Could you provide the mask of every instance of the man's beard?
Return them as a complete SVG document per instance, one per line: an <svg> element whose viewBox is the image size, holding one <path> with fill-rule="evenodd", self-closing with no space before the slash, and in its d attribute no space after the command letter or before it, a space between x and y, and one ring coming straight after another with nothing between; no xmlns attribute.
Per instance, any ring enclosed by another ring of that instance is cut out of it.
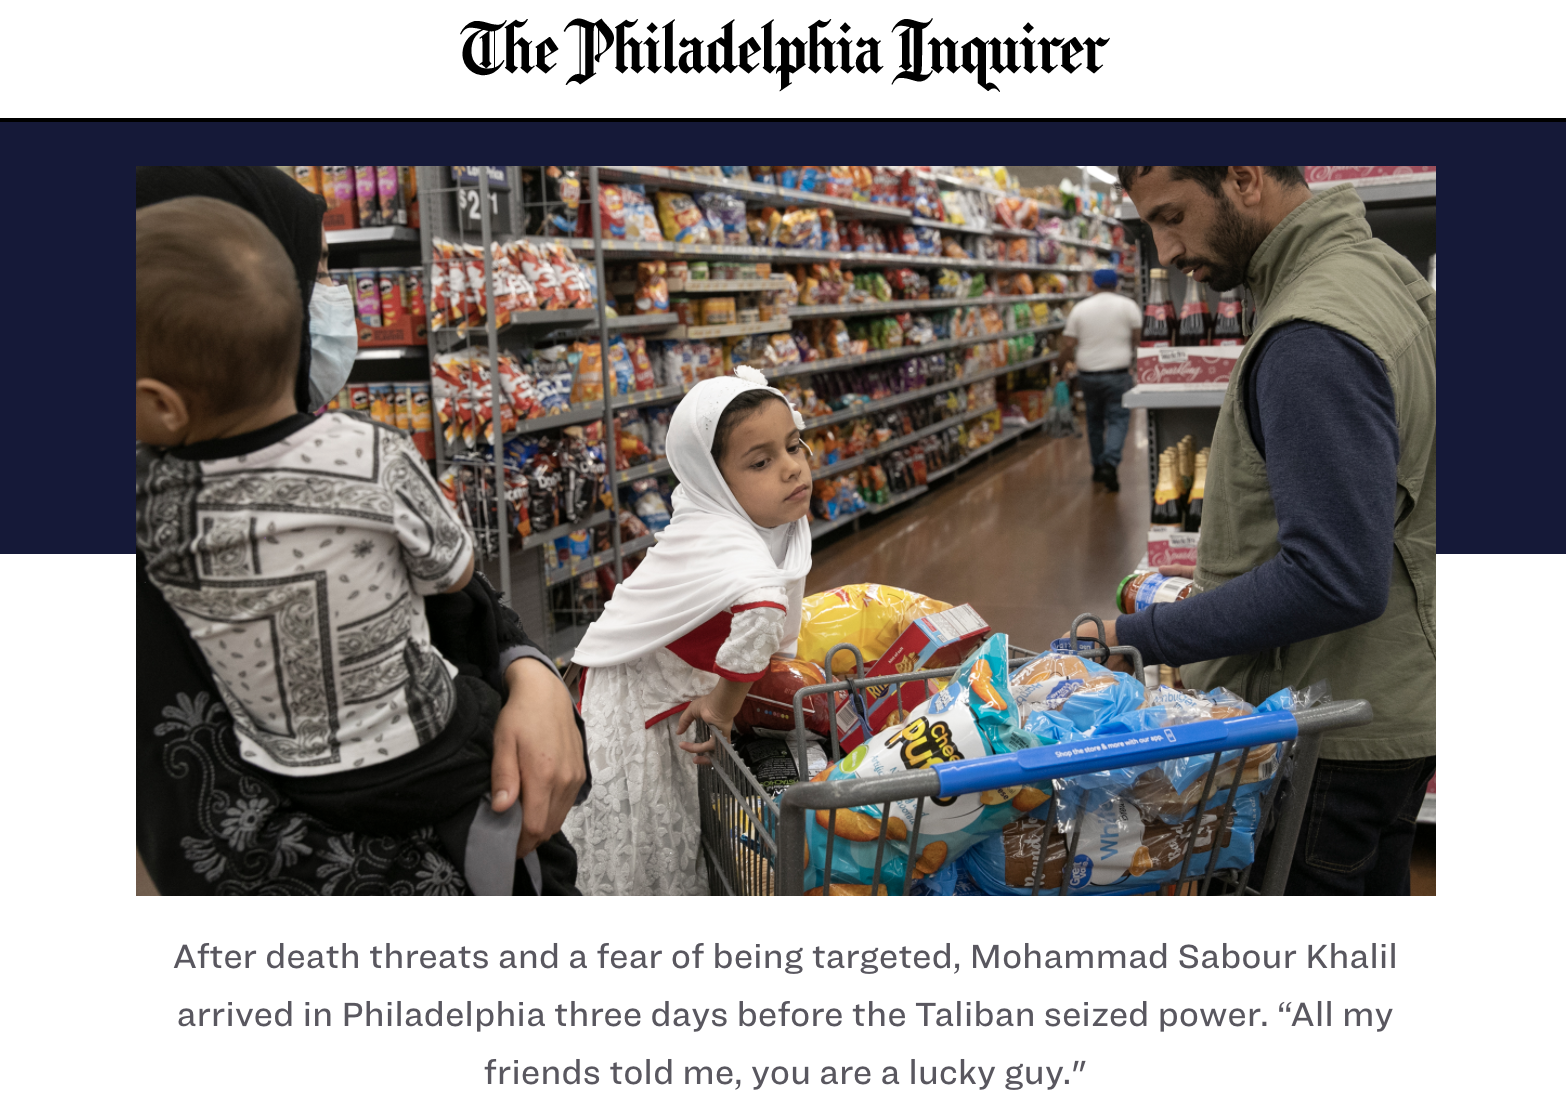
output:
<svg viewBox="0 0 1566 1108"><path fill-rule="evenodd" d="M1246 219L1225 195L1220 193L1216 199L1216 210L1207 245L1211 257L1188 258L1182 259L1187 272L1204 265L1208 270L1206 284L1215 291L1222 292L1236 288L1244 281L1250 260L1268 232L1262 221Z"/></svg>

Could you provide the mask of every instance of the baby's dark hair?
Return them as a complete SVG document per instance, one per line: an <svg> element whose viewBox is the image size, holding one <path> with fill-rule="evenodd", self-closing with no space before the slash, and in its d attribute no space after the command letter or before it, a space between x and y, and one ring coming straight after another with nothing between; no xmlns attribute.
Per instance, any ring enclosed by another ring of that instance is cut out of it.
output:
<svg viewBox="0 0 1566 1108"><path fill-rule="evenodd" d="M715 463L720 465L733 427L769 402L784 402L776 393L758 388L746 390L735 397L726 407L720 417L714 432L711 453Z"/></svg>

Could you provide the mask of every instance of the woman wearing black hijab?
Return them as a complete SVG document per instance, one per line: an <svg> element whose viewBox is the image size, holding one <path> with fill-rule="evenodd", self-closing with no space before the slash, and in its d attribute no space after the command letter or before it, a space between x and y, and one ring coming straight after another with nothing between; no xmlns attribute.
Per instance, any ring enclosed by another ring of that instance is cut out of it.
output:
<svg viewBox="0 0 1566 1108"><path fill-rule="evenodd" d="M407 836L372 836L333 827L295 807L241 763L230 720L202 655L183 624L146 577L141 555L137 554L137 855L160 892L167 894L460 894L475 890L464 874L450 831L444 839L428 828ZM497 726L523 735L531 762L519 768L522 782L523 848L537 843L536 859L498 876L491 865L482 892L575 893L575 854L557 830L572 801L585 794L585 754L568 694L523 631L520 620L477 573L465 591L425 601L432 642L459 670L487 681L509 700ZM206 196L236 204L260 218L286 248L298 278L307 320L323 247L323 202L275 167L140 167L137 172L137 207L186 196ZM300 411L310 410L311 343L308 327L303 334L295 394ZM483 830L476 819L471 838L495 834L496 820Z"/></svg>

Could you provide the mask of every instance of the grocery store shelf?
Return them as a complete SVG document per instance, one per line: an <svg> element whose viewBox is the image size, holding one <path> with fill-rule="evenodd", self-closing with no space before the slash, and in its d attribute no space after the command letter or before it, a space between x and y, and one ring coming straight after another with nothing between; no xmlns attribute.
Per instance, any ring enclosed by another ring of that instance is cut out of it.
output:
<svg viewBox="0 0 1566 1108"><path fill-rule="evenodd" d="M665 329L678 323L678 316L670 311L661 313L648 313L613 317L607 320L608 330L618 332L627 332Z"/></svg>
<svg viewBox="0 0 1566 1108"><path fill-rule="evenodd" d="M983 228L915 216L910 220L914 225L942 230L949 233L962 234L973 234L1000 237L1033 238L1039 237L1038 233L1032 230L999 226L986 224Z"/></svg>
<svg viewBox="0 0 1566 1108"><path fill-rule="evenodd" d="M922 312L989 305L996 306L1020 303L1039 303L1070 294L1031 294L1033 295L981 296L964 298L875 301L855 304L826 304L791 306L788 310L791 316L803 318L816 317L830 317L861 314L896 314L903 311L915 311Z"/></svg>
<svg viewBox="0 0 1566 1108"><path fill-rule="evenodd" d="M541 532L535 532L522 540L521 549L526 550L541 546L552 545L555 539L568 536L571 531L581 529L589 529L608 522L616 517L610 512L606 510L594 514L581 521L564 523Z"/></svg>
<svg viewBox="0 0 1566 1108"><path fill-rule="evenodd" d="M672 326L659 337L678 340L687 339L693 340L778 332L789 330L790 322L788 316L751 323L740 323L720 325Z"/></svg>
<svg viewBox="0 0 1566 1108"><path fill-rule="evenodd" d="M1101 243L1059 234L1046 234L1045 237L1066 245L1088 248L1100 251L1113 252L1123 250L1123 246L1117 246L1107 243Z"/></svg>
<svg viewBox="0 0 1566 1108"><path fill-rule="evenodd" d="M1219 407L1227 390L1227 383L1207 384L1178 384L1136 385L1122 396L1121 403L1125 408L1145 408L1154 409Z"/></svg>
<svg viewBox="0 0 1566 1108"><path fill-rule="evenodd" d="M855 469L875 458L912 444L924 438L971 419L976 418L996 409L997 405L993 403L979 409L960 413L909 433L830 465L812 471L812 480L821 479Z"/></svg>
<svg viewBox="0 0 1566 1108"><path fill-rule="evenodd" d="M325 238L327 245L356 245L390 243L418 243L420 238L420 229L400 226L385 226L325 231Z"/></svg>
<svg viewBox="0 0 1566 1108"><path fill-rule="evenodd" d="M936 353L992 341L1005 340L1031 334L1045 333L1062 330L1065 323L1051 323L1032 327L980 336L972 336L956 339L946 339L924 344L889 348L884 350L873 350L861 355L852 355L776 367L769 370L767 376L771 379L802 376Z"/></svg>
<svg viewBox="0 0 1566 1108"><path fill-rule="evenodd" d="M927 481L932 484L937 480L953 473L1005 443L1017 438L1028 429L1022 428L1004 429L989 442L969 452L952 464L938 471L928 474Z"/></svg>
<svg viewBox="0 0 1566 1108"><path fill-rule="evenodd" d="M635 183L685 191L723 191L749 200L785 203L846 212L860 217L905 222L911 217L906 210L894 206L875 204L813 192L731 178L707 176L649 166L601 166L598 173L604 181Z"/></svg>
<svg viewBox="0 0 1566 1108"><path fill-rule="evenodd" d="M894 495L885 504L868 504L864 510L839 517L833 520L812 519L810 528L812 540L862 518L880 514L895 508L928 491L928 485L918 485Z"/></svg>
<svg viewBox="0 0 1566 1108"><path fill-rule="evenodd" d="M1053 268L1039 263L947 257L943 255L814 250L758 245L743 246L719 244L680 243L663 240L605 240L603 246L607 260L640 258L689 259L731 259L776 262L837 262L852 268L925 266L989 272L1036 272ZM592 240L534 237L528 241L565 243L575 250L592 251Z"/></svg>
<svg viewBox="0 0 1566 1108"><path fill-rule="evenodd" d="M641 478L670 472L671 468L666 458L635 466L619 471L616 479L618 484L622 485Z"/></svg>
<svg viewBox="0 0 1566 1108"><path fill-rule="evenodd" d="M428 346L418 346L380 347L369 347L359 348L355 355L355 360L362 361L377 360L428 359Z"/></svg>
<svg viewBox="0 0 1566 1108"><path fill-rule="evenodd" d="M669 293L682 292L695 294L710 293L726 293L760 291L782 291L795 285L790 277L770 277L768 278L721 280L708 279L700 280L668 280L667 284Z"/></svg>
<svg viewBox="0 0 1566 1108"><path fill-rule="evenodd" d="M590 556L573 559L565 564L547 567L545 574L546 582L551 585L560 584L582 574L613 563L614 555L612 550L598 552ZM657 536L650 534L621 543L621 556L628 555L646 549L654 544Z"/></svg>
<svg viewBox="0 0 1566 1108"><path fill-rule="evenodd" d="M1049 362L1058 356L1057 351L1044 355L958 377L862 404L848 406L825 415L817 416L806 420L806 429L828 426L875 412L897 407L910 402L983 381L1005 374Z"/></svg>
<svg viewBox="0 0 1566 1108"><path fill-rule="evenodd" d="M575 650L588 630L589 625L573 626L554 632L551 636L551 646L554 651L553 660L558 670L564 670L570 663Z"/></svg>
<svg viewBox="0 0 1566 1108"><path fill-rule="evenodd" d="M596 308L580 309L550 310L511 313L509 324L498 328L498 333L505 334L528 328L556 328L596 323L597 315ZM451 327L432 329L430 333L449 343L467 338L476 340L486 334L483 324L462 329Z"/></svg>

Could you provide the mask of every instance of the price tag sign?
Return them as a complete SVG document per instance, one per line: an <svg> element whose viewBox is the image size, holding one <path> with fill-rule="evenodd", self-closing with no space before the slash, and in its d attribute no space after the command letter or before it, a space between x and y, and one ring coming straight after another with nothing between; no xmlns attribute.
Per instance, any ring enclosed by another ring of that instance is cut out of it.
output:
<svg viewBox="0 0 1566 1108"><path fill-rule="evenodd" d="M489 200L490 227L492 236L511 233L511 215L509 199L510 186L504 166L450 166L450 179L457 185L454 195L456 219L460 230L478 235L482 232L482 198L478 183L481 175L487 175L490 189Z"/></svg>

